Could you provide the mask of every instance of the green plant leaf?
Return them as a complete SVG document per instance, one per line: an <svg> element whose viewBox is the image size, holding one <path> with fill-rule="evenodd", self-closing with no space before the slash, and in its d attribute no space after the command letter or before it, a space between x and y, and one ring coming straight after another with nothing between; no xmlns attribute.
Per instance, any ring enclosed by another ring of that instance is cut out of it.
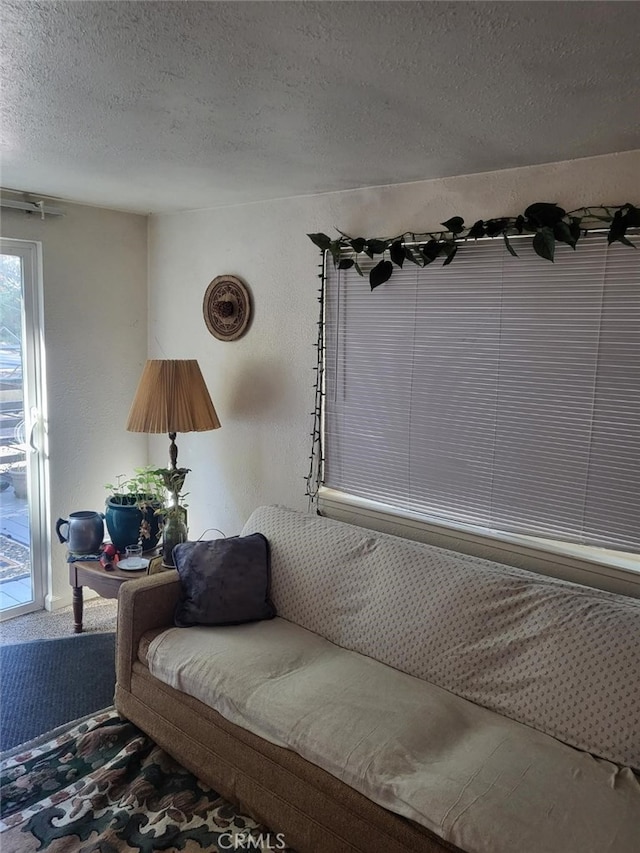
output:
<svg viewBox="0 0 640 853"><path fill-rule="evenodd" d="M477 220L468 232L467 237L477 239L485 236L485 229L483 220Z"/></svg>
<svg viewBox="0 0 640 853"><path fill-rule="evenodd" d="M445 243L444 246L445 246L444 250L447 256L443 263L443 267L449 265L453 260L459 248L453 243Z"/></svg>
<svg viewBox="0 0 640 853"><path fill-rule="evenodd" d="M349 240L349 244L353 250L357 253L362 253L364 249L366 241L364 238L353 238L355 239Z"/></svg>
<svg viewBox="0 0 640 853"><path fill-rule="evenodd" d="M354 267L357 273L358 273L362 278L364 274L360 266L356 261L354 264Z"/></svg>
<svg viewBox="0 0 640 853"><path fill-rule="evenodd" d="M607 238L609 245L617 241L623 242L623 238L625 238L626 228L621 210L617 210L613 218Z"/></svg>
<svg viewBox="0 0 640 853"><path fill-rule="evenodd" d="M428 263L436 259L440 254L442 250L441 242L431 239L425 245L420 246L420 250Z"/></svg>
<svg viewBox="0 0 640 853"><path fill-rule="evenodd" d="M569 225L569 229L575 246L580 238L581 236L581 219L576 217L572 217Z"/></svg>
<svg viewBox="0 0 640 853"><path fill-rule="evenodd" d="M522 215L518 215L515 221L513 226L516 230L518 234L522 234L524 229L525 223L525 219Z"/></svg>
<svg viewBox="0 0 640 853"><path fill-rule="evenodd" d="M393 271L393 264L387 260L381 260L369 273L371 290L373 290L390 279Z"/></svg>
<svg viewBox="0 0 640 853"><path fill-rule="evenodd" d="M534 203L527 208L524 213L525 217L535 224L538 228L549 227L551 228L566 215L566 211L558 206L554 203Z"/></svg>
<svg viewBox="0 0 640 853"><path fill-rule="evenodd" d="M338 269L345 270L349 269L354 266L355 262L353 258L342 258L339 262Z"/></svg>
<svg viewBox="0 0 640 853"><path fill-rule="evenodd" d="M626 228L631 228L640 227L640 208L634 206L634 205L627 203L622 207L627 209L622 218Z"/></svg>
<svg viewBox="0 0 640 853"><path fill-rule="evenodd" d="M608 244L610 245L615 242L620 242L632 248L636 248L634 244L626 237L627 221L627 213L623 214L620 208L614 215L608 235Z"/></svg>
<svg viewBox="0 0 640 853"><path fill-rule="evenodd" d="M563 221L559 221L554 225L553 230L554 236L557 241L565 243L571 246L575 251L576 243L570 225Z"/></svg>
<svg viewBox="0 0 640 853"><path fill-rule="evenodd" d="M390 248L390 257L392 262L401 268L402 267L406 257L406 253L404 245L401 240L394 241Z"/></svg>
<svg viewBox="0 0 640 853"><path fill-rule="evenodd" d="M307 235L312 241L315 245L319 247L323 252L329 249L331 241L327 235L323 233L313 233Z"/></svg>
<svg viewBox="0 0 640 853"><path fill-rule="evenodd" d="M388 241L376 239L372 239L367 241L366 247L365 251L372 257L376 254L381 254L385 252L388 247Z"/></svg>
<svg viewBox="0 0 640 853"><path fill-rule="evenodd" d="M464 229L464 221L462 217L457 216L451 218L445 222L441 223L445 228L455 235L461 233Z"/></svg>
<svg viewBox="0 0 640 853"><path fill-rule="evenodd" d="M553 262L555 249L555 239L552 229L548 227L542 227L535 235L533 239L533 247L536 253L542 258Z"/></svg>
<svg viewBox="0 0 640 853"><path fill-rule="evenodd" d="M490 219L485 223L486 231L486 235L490 237L494 237L501 233L509 224L509 220L506 218L500 218L498 219Z"/></svg>
<svg viewBox="0 0 640 853"><path fill-rule="evenodd" d="M506 248L513 257L518 257L517 253L513 247L508 237L506 232L503 232L503 236Z"/></svg>

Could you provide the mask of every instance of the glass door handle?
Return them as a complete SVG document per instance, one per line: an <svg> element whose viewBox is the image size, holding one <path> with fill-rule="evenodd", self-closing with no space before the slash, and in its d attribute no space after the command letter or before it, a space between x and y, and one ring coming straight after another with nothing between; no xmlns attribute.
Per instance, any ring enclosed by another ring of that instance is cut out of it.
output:
<svg viewBox="0 0 640 853"><path fill-rule="evenodd" d="M31 413L31 423L28 442L30 449L32 453L37 453L39 449L35 442L35 436L39 423L39 413L36 408L32 408Z"/></svg>

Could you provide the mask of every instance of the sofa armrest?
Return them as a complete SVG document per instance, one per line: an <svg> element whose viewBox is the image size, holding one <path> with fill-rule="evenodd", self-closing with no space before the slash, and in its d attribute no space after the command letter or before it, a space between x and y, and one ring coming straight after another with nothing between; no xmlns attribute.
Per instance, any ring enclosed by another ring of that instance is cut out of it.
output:
<svg viewBox="0 0 640 853"><path fill-rule="evenodd" d="M125 691L130 689L132 667L137 658L139 645L142 636L148 631L164 627L169 628L174 626L174 611L180 595L181 585L176 570L153 575L121 585L118 598L116 674L118 683Z"/></svg>

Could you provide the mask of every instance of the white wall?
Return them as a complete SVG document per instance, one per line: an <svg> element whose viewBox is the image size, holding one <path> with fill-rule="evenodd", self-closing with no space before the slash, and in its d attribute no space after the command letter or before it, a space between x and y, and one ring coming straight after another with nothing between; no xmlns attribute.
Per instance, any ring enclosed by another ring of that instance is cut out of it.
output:
<svg viewBox="0 0 640 853"><path fill-rule="evenodd" d="M255 505L276 502L304 510L313 394L319 253L305 234L320 230L332 235L334 226L358 236L380 236L431 228L454 214L469 220L519 212L532 201L553 201L572 208L588 203L637 201L640 196L640 151L544 166L150 218L149 223L149 294L147 315L147 218L64 203L65 217L45 220L12 211L2 213L2 232L5 237L43 242L50 451L51 523L77 509L104 509L104 483L138 465L166 463L168 440L154 436L148 455L146 437L125 432L126 415L148 350L150 357L198 357L222 423L222 430L179 436L180 464L193 468L187 482L192 537L212 526L236 534ZM208 333L202 317L202 301L208 282L220 273L240 274L254 293L254 321L244 339L222 344ZM71 601L64 547L51 543L53 573L47 603L54 607Z"/></svg>
<svg viewBox="0 0 640 853"><path fill-rule="evenodd" d="M125 420L146 357L147 281L147 217L57 202L66 215L42 219L16 211L3 211L2 236L42 242L43 253L45 333L50 462L52 578L48 582L46 606L55 608L71 602L65 548L57 542L54 529L56 519L76 510L104 510L105 485L119 473L131 471L134 466L147 464L147 437L125 432Z"/></svg>
<svg viewBox="0 0 640 853"><path fill-rule="evenodd" d="M314 374L319 252L305 234L320 231L334 236L334 226L355 236L389 236L406 231L424 231L457 214L468 222L500 215L515 215L535 201L555 202L570 209L587 204L637 202L640 195L640 151L548 165L371 189L334 193L212 210L151 217L149 232L149 357L198 358L223 426L217 432L179 436L180 463L193 469L186 483L190 494L190 535L197 538L209 526L221 528L227 535L237 533L251 510L262 503L280 503L305 510L304 481L308 464ZM210 336L202 317L202 300L209 281L223 273L240 275L253 291L255 316L249 332L241 340L225 344ZM166 459L166 440L153 439L151 458L160 465Z"/></svg>

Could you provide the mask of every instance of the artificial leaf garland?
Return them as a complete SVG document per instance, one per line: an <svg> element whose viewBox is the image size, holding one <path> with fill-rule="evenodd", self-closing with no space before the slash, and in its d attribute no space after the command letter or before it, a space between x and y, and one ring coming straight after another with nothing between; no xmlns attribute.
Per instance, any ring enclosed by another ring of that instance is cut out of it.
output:
<svg viewBox="0 0 640 853"><path fill-rule="evenodd" d="M553 262L557 243L565 243L575 250L578 241L589 229L586 223L605 223L609 225L608 244L616 242L636 248L626 235L629 229L640 227L640 208L632 204L591 206L567 212L555 203L538 202L531 205L521 215L477 221L467 228L462 217L454 216L441 224L445 230L421 233L409 232L390 238L353 238L339 230L340 237L332 241L324 232L307 235L323 252L328 251L338 269L354 268L360 275L364 274L358 262L358 255L364 254L373 260L377 255L383 258L368 272L371 290L390 280L395 267L401 268L408 262L424 267L442 256L444 267L453 262L460 242L472 239L501 237L511 255L518 257L509 237L526 233L533 233L533 249L541 258Z"/></svg>

